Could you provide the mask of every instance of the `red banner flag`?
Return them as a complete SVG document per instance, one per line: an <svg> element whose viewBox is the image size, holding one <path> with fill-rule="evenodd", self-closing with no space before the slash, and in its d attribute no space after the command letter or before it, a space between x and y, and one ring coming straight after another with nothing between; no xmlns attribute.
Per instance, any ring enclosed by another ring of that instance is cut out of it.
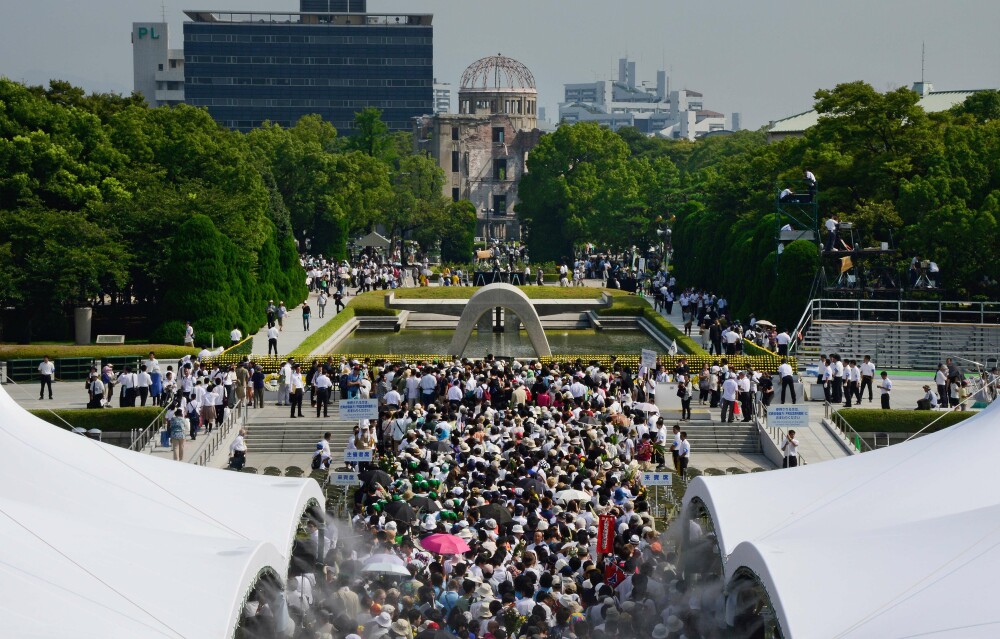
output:
<svg viewBox="0 0 1000 639"><path fill-rule="evenodd" d="M603 554L608 554L613 553L614 549L615 525L615 517L612 515L599 515L597 542L597 552Z"/></svg>

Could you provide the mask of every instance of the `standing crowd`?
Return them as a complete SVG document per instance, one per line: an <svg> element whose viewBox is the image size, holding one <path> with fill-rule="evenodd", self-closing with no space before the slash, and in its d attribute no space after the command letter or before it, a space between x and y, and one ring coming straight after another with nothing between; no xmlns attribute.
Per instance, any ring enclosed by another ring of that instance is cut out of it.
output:
<svg viewBox="0 0 1000 639"><path fill-rule="evenodd" d="M714 536L693 523L682 538L666 541L641 473L686 467L691 448L678 427L668 428L650 406L649 380L663 373L584 361L524 364L487 358L481 361L365 362L341 360L315 364L314 380L337 376L341 394L361 393L369 380L368 396L379 398L380 418L359 423L347 447L373 450L373 462L359 464L360 487L354 492L349 524L341 526L309 521L297 542L284 593L255 592L244 610L243 628L247 637L421 638L504 639L519 637L636 637L662 639L729 636L733 632L748 633L754 621L723 592ZM329 436L316 445L320 461L329 454Z"/></svg>

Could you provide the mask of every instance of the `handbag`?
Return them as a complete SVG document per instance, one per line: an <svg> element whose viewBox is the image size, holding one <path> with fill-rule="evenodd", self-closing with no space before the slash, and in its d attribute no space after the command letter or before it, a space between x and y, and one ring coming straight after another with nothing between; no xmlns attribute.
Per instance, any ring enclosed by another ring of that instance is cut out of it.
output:
<svg viewBox="0 0 1000 639"><path fill-rule="evenodd" d="M170 442L169 431L166 429L160 431L160 446L164 448L170 448Z"/></svg>

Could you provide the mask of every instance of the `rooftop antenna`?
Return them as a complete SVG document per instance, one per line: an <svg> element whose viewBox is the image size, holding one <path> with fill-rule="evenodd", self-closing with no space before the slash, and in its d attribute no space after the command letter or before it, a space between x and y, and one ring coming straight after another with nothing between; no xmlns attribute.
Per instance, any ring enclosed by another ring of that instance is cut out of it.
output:
<svg viewBox="0 0 1000 639"><path fill-rule="evenodd" d="M161 3L161 22L166 22L165 15L165 4L162 0Z"/></svg>
<svg viewBox="0 0 1000 639"><path fill-rule="evenodd" d="M925 44L922 40L921 61L921 84L925 83L924 82L925 64Z"/></svg>

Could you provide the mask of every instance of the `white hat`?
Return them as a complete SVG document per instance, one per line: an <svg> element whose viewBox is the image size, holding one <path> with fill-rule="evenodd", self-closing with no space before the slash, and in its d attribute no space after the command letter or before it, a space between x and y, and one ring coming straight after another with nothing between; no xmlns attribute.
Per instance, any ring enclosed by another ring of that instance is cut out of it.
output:
<svg viewBox="0 0 1000 639"><path fill-rule="evenodd" d="M680 632L683 628L683 622L675 615L670 615L666 622L666 629L670 632Z"/></svg>
<svg viewBox="0 0 1000 639"><path fill-rule="evenodd" d="M516 524L512 527L511 532L514 533L518 533L522 534L524 533L524 529L522 525L520 524Z"/></svg>
<svg viewBox="0 0 1000 639"><path fill-rule="evenodd" d="M375 617L374 622L378 625L383 628L389 628L392 623L392 619L390 615L385 612L381 612L380 614Z"/></svg>
<svg viewBox="0 0 1000 639"><path fill-rule="evenodd" d="M657 624L652 631L652 635L653 639L665 639L671 631L663 624Z"/></svg>

